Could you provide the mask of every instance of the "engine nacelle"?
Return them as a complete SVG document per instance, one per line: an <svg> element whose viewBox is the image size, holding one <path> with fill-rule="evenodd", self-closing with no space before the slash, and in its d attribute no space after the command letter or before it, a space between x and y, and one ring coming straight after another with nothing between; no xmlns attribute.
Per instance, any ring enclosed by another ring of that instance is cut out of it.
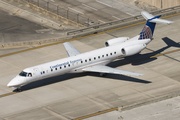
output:
<svg viewBox="0 0 180 120"><path fill-rule="evenodd" d="M120 38L116 38L106 41L105 44L106 47L114 45L118 43L122 43L129 39L129 37L118 37Z"/></svg>
<svg viewBox="0 0 180 120"><path fill-rule="evenodd" d="M137 45L133 45L122 48L121 51L125 56L130 56L138 53L142 51L140 50L142 50L147 46L144 44L135 44Z"/></svg>

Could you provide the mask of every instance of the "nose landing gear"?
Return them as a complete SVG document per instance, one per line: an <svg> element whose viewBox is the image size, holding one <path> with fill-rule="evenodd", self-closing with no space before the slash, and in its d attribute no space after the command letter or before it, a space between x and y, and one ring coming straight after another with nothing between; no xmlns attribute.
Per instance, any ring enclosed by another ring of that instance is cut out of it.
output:
<svg viewBox="0 0 180 120"><path fill-rule="evenodd" d="M21 92L22 91L21 88L18 88L14 91Z"/></svg>

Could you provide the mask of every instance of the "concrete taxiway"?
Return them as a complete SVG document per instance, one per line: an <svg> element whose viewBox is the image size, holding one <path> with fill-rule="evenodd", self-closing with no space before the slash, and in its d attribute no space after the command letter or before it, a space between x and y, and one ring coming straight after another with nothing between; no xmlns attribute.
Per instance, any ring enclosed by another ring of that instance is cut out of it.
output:
<svg viewBox="0 0 180 120"><path fill-rule="evenodd" d="M0 94L5 96L0 97L0 119L17 120L25 120L36 119L40 120L47 119L61 119L65 120L77 118L108 109L123 106L130 105L139 102L144 102L150 99L157 98L161 96L173 93L180 91L180 66L180 59L179 55L180 53L179 36L180 16L175 16L166 19L176 22L170 25L158 24L156 27L154 35L154 40L138 55L115 61L108 66L116 67L120 69L133 71L145 74L140 77L132 77L108 74L106 77L99 77L98 73L67 74L31 83L22 87L23 92L8 94L13 91L5 85L25 68L47 62L63 58L68 56L62 44L58 44L39 48L0 57ZM79 39L69 42L81 52L85 52L99 48L104 46L104 42L112 38L125 36L132 37L140 33L143 28L144 24L139 25L113 31ZM160 54L171 51L169 54ZM150 57L158 55L158 57ZM148 58L150 59L143 59Z"/></svg>

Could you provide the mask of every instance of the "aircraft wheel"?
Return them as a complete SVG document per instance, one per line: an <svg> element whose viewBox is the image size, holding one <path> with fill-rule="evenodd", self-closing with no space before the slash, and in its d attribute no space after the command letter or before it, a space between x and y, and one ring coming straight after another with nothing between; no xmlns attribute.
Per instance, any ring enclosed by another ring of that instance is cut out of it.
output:
<svg viewBox="0 0 180 120"><path fill-rule="evenodd" d="M17 92L21 92L22 91L21 88L17 88L16 90Z"/></svg>
<svg viewBox="0 0 180 120"><path fill-rule="evenodd" d="M100 73L101 78L102 77L107 76L107 73Z"/></svg>

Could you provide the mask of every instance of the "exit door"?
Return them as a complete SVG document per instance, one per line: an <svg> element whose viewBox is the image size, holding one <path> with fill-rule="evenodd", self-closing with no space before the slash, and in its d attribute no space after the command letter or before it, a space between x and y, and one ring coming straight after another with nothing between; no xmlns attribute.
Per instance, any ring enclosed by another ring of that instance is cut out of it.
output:
<svg viewBox="0 0 180 120"><path fill-rule="evenodd" d="M34 68L33 71L33 77L37 80L41 78L41 74L38 68Z"/></svg>

